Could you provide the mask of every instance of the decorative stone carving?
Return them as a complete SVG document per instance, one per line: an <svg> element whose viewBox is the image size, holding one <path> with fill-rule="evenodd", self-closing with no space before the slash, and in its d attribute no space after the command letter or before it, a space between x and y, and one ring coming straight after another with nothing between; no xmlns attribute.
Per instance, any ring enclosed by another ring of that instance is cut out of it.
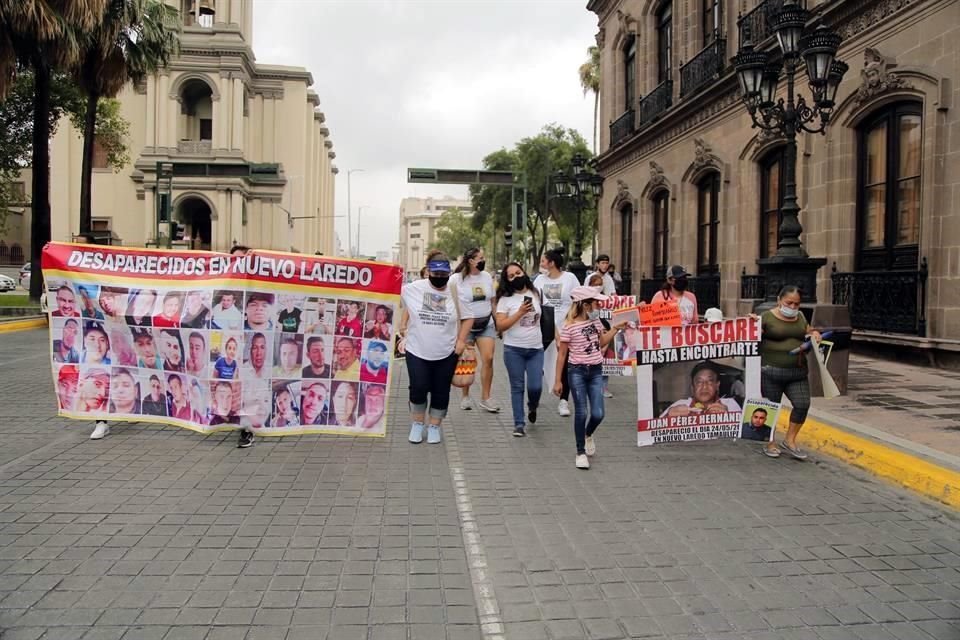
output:
<svg viewBox="0 0 960 640"><path fill-rule="evenodd" d="M662 185L666 183L666 179L663 167L654 161L650 161L650 177L649 186L654 187Z"/></svg>
<svg viewBox="0 0 960 640"><path fill-rule="evenodd" d="M783 138L782 134L776 130L766 129L760 128L757 137L757 142L759 145L763 145L769 142Z"/></svg>
<svg viewBox="0 0 960 640"><path fill-rule="evenodd" d="M694 137L695 155L693 165L694 172L709 167L719 167L719 162L717 157L712 154L712 149L702 138Z"/></svg>
<svg viewBox="0 0 960 640"><path fill-rule="evenodd" d="M596 43L599 48L603 49L605 41L605 28L601 26L595 36Z"/></svg>
<svg viewBox="0 0 960 640"><path fill-rule="evenodd" d="M629 187L625 181L621 179L617 179L617 198L619 199L623 197L628 196L629 192Z"/></svg>
<svg viewBox="0 0 960 640"><path fill-rule="evenodd" d="M858 90L855 101L858 105L866 102L878 95L895 89L912 88L905 80L892 71L896 65L893 59L885 56L876 49L867 47L864 54L864 66L860 73L861 77L861 85Z"/></svg>
<svg viewBox="0 0 960 640"><path fill-rule="evenodd" d="M917 0L868 0L862 3L851 3L850 10L854 17L840 26L837 30L842 39L846 40L872 27L882 20L915 3Z"/></svg>

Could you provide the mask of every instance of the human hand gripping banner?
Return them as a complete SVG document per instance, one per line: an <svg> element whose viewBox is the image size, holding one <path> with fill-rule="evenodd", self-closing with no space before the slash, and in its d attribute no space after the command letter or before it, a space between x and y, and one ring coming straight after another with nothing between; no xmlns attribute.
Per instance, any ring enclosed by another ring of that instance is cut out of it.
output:
<svg viewBox="0 0 960 640"><path fill-rule="evenodd" d="M761 398L761 367L759 349L761 331L759 318L738 318L719 322L681 326L640 326L637 333L638 446L709 439L748 437L741 434L745 399ZM746 403L756 407L760 400L750 400ZM776 403L765 404L771 411Z"/></svg>
<svg viewBox="0 0 960 640"><path fill-rule="evenodd" d="M51 242L43 249L42 266L49 298L53 375L61 417L167 423L206 433L247 427L259 435L326 433L384 437L388 391L391 376L395 317L402 281L402 268L394 265L256 250L243 257L209 252L135 249Z"/></svg>

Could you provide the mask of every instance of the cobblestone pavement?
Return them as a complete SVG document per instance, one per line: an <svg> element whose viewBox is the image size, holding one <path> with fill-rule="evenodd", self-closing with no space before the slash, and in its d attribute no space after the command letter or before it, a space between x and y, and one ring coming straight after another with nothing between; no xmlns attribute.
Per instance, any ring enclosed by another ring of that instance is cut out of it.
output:
<svg viewBox="0 0 960 640"><path fill-rule="evenodd" d="M313 436L259 440L253 449L237 450L232 436L203 437L172 427L120 425L106 441L88 441L90 426L53 417L53 393L44 353L44 331L0 336L0 436L0 638L385 639L598 639L639 638L960 639L960 519L953 513L827 461L767 460L746 443L710 443L636 449L631 380L614 380L607 420L597 435L598 453L591 471L575 470L572 429L548 401L525 439L511 438L510 416L452 410L444 446L410 445L405 441L404 376L398 376L392 398L393 428L385 441ZM502 405L508 405L503 367L494 382Z"/></svg>

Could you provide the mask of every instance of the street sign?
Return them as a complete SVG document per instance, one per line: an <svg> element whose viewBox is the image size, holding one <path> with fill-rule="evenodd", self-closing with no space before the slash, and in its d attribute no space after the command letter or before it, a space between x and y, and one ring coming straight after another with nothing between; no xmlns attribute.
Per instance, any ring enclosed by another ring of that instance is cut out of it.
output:
<svg viewBox="0 0 960 640"><path fill-rule="evenodd" d="M408 168L408 183L460 184L500 185L511 186L515 183L513 171L492 171L488 170L421 168Z"/></svg>

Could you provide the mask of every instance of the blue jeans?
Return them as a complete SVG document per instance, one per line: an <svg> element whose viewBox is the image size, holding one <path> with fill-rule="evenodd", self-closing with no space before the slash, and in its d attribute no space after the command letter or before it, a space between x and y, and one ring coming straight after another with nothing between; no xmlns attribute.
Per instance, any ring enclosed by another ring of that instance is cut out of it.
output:
<svg viewBox="0 0 960 640"><path fill-rule="evenodd" d="M532 411L539 406L543 383L543 366L544 350L540 348L526 348L504 345L503 352L504 363L507 369L510 384L512 409L515 426L525 427L523 399L525 381L529 407Z"/></svg>
<svg viewBox="0 0 960 640"><path fill-rule="evenodd" d="M592 365L582 365L570 364L568 374L569 382L574 402L574 426L577 454L585 454L585 436L592 436L603 419L605 414L604 409L602 364ZM587 418L587 408L588 402L590 411L589 420Z"/></svg>

